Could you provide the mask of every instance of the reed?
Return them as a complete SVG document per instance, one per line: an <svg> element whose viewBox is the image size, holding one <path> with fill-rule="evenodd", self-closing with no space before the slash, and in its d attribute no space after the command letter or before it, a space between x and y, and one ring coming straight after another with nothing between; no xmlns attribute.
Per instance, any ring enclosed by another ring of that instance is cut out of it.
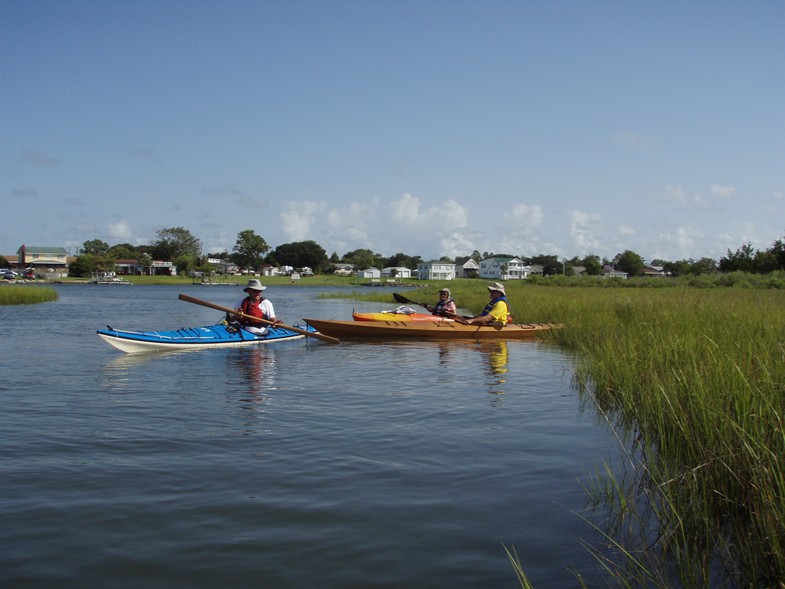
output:
<svg viewBox="0 0 785 589"><path fill-rule="evenodd" d="M785 430L782 423L785 404L785 293L778 290L738 289L703 290L685 289L551 289L521 291L532 314L550 313L566 327L549 336L576 352L575 382L620 433L628 448L635 476L626 484L614 480L614 490L604 495L615 499L614 514L631 529L641 530L637 551L628 546L617 552L622 561L613 567L623 579L637 573L645 583L664 587L673 576L684 586L712 587L718 577L746 586L772 586L785 580ZM648 563L643 569L638 565L642 558Z"/></svg>
<svg viewBox="0 0 785 589"><path fill-rule="evenodd" d="M0 306L7 305L11 305L34 304L54 301L58 299L58 294L56 290L50 287L5 285L0 288Z"/></svg>
<svg viewBox="0 0 785 589"><path fill-rule="evenodd" d="M785 366L785 290L765 283L754 289L738 276L729 288L662 287L642 288L553 287L511 282L505 283L516 322L554 321L565 326L544 336L573 352L573 378L583 397L605 417L628 455L622 473L611 468L597 476L592 491L596 505L606 514L605 545L596 557L620 586L681 587L736 586L785 586ZM460 308L478 313L489 299L485 281L450 281L449 286ZM415 301L435 301L439 283L406 294ZM385 294L368 294L381 301Z"/></svg>

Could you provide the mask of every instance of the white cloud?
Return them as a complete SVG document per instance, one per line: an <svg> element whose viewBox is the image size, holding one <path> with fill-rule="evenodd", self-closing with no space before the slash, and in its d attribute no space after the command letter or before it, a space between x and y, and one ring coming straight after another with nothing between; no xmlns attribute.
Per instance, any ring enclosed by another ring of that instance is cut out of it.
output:
<svg viewBox="0 0 785 589"><path fill-rule="evenodd" d="M319 220L326 208L326 204L322 201L303 201L297 202L294 201L287 203L288 210L281 212L280 216L282 223L282 230L288 241L302 241L315 239L311 229L315 222Z"/></svg>
<svg viewBox="0 0 785 589"><path fill-rule="evenodd" d="M627 225L619 225L616 230L622 235L626 236L630 236L637 235L638 231L631 227Z"/></svg>
<svg viewBox="0 0 785 589"><path fill-rule="evenodd" d="M705 207L709 202L702 196L696 193L690 193L681 186L676 186L668 185L665 189L662 196L663 200L674 204L680 208L684 209L696 207Z"/></svg>
<svg viewBox="0 0 785 589"><path fill-rule="evenodd" d="M599 213L586 213L574 210L568 211L570 234L574 244L583 255L595 253L600 249L602 243L598 235L601 216Z"/></svg>
<svg viewBox="0 0 785 589"><path fill-rule="evenodd" d="M544 217L542 209L539 205L530 206L523 204L518 204L513 207L511 215L516 226L539 227L542 222Z"/></svg>
<svg viewBox="0 0 785 589"><path fill-rule="evenodd" d="M703 236L698 231L684 227L678 227L674 232L662 232L658 234L657 238L659 242L671 246L667 251L672 253L665 253L655 257L662 257L674 261L677 259L687 259L691 256L690 252L694 251L695 247L696 239L702 239Z"/></svg>
<svg viewBox="0 0 785 589"><path fill-rule="evenodd" d="M121 241L127 241L132 237L133 233L128 221L120 221L116 223L110 223L107 228L107 233L110 238Z"/></svg>
<svg viewBox="0 0 785 589"><path fill-rule="evenodd" d="M728 199L732 197L735 192L735 187L730 186L726 186L720 185L716 183L712 185L711 190L712 195L719 198Z"/></svg>

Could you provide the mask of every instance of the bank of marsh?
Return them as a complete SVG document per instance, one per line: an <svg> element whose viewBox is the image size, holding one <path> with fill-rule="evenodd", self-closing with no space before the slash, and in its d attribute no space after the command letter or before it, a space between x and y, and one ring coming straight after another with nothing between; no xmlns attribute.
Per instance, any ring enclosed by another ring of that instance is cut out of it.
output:
<svg viewBox="0 0 785 589"><path fill-rule="evenodd" d="M679 586L773 586L785 581L785 429L782 422L785 405L785 290L751 288L552 288L507 282L507 290L517 322L556 321L565 326L547 336L574 352L573 374L577 386L616 431L629 456L629 472L600 473L590 487L598 506L608 512L607 546L599 558L607 559L609 573L629 585L670 586L676 578ZM460 281L450 286L460 307L478 313L487 298L483 281ZM417 301L435 299L436 287L408 294ZM518 553L525 569L526 555Z"/></svg>

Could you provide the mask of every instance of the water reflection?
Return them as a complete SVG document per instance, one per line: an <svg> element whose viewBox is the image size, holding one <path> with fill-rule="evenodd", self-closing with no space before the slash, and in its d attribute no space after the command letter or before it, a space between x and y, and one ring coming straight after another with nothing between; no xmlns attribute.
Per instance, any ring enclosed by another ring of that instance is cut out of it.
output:
<svg viewBox="0 0 785 589"><path fill-rule="evenodd" d="M267 346L258 346L253 348L242 349L226 356L230 374L235 374L239 376L244 384L245 396L241 400L252 405L261 404L267 400L265 393L276 389L276 363L274 350Z"/></svg>
<svg viewBox="0 0 785 589"><path fill-rule="evenodd" d="M490 388L489 392L493 394L504 394L503 387L507 381L506 374L508 371L508 358L509 354L507 340L494 341L480 342L479 347L482 356L484 356L488 381L487 383Z"/></svg>

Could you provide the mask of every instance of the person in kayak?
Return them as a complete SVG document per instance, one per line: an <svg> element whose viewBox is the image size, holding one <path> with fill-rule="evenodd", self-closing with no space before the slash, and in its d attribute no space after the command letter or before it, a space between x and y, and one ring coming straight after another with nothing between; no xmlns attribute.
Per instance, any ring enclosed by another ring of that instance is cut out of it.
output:
<svg viewBox="0 0 785 589"><path fill-rule="evenodd" d="M495 283L488 287L491 299L480 315L465 318L465 323L480 325L490 325L496 327L503 327L508 323L508 319L511 315L509 305L506 298L505 286L500 283Z"/></svg>
<svg viewBox="0 0 785 589"><path fill-rule="evenodd" d="M251 279L243 290L248 295L236 305L235 310L239 313L246 315L246 316L236 315L232 317L232 324L236 329L235 322L245 330L256 335L266 335L268 332L267 325L260 320L268 321L277 324L284 322L276 317L272 302L261 294L266 288L258 279ZM252 319L248 316L252 316L259 319Z"/></svg>
<svg viewBox="0 0 785 589"><path fill-rule="evenodd" d="M457 308L455 303L451 296L451 291L447 288L442 288L439 292L439 301L434 306L424 305L426 309L434 315L450 318L455 318L457 315Z"/></svg>

